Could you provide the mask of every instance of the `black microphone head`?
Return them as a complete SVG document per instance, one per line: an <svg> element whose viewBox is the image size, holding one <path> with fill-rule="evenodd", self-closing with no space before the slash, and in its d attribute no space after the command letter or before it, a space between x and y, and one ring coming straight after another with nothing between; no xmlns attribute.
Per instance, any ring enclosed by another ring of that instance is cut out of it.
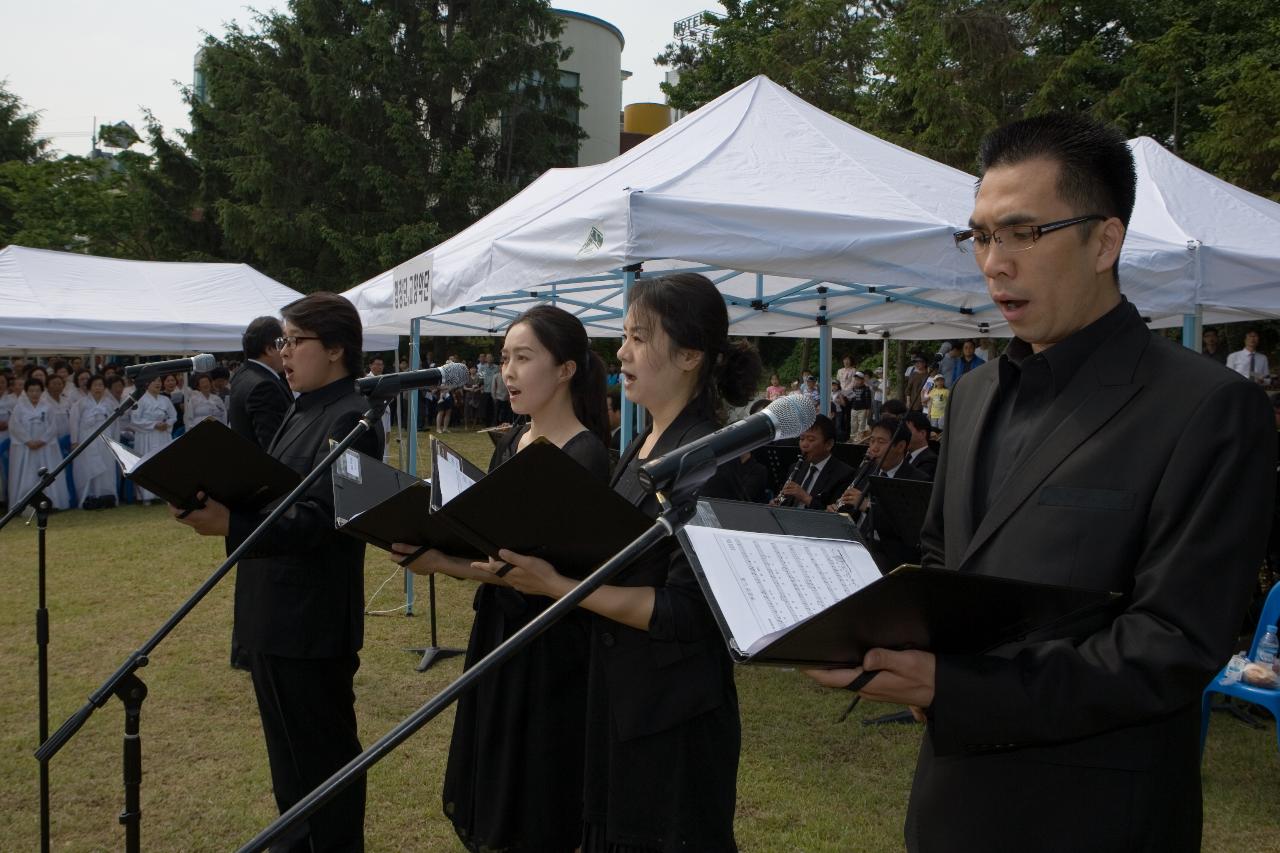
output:
<svg viewBox="0 0 1280 853"><path fill-rule="evenodd" d="M213 354L206 353L202 353L193 357L192 361L193 365L193 372L202 373L209 372L217 366L217 362Z"/></svg>
<svg viewBox="0 0 1280 853"><path fill-rule="evenodd" d="M775 423L775 440L796 438L811 427L816 420L817 412L811 401L803 396L787 395L777 399L762 411Z"/></svg>
<svg viewBox="0 0 1280 853"><path fill-rule="evenodd" d="M450 387L458 387L466 384L469 379L469 371L465 364L458 362L448 362L441 366L441 386Z"/></svg>

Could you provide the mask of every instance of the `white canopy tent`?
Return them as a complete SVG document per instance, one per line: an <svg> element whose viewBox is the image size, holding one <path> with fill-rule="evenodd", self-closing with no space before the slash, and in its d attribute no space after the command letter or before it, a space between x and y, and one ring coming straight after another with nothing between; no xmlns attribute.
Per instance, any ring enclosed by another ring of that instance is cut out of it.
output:
<svg viewBox="0 0 1280 853"><path fill-rule="evenodd" d="M744 300L755 312L734 312L735 332L743 334L818 334L824 314L836 335L872 329L898 337L928 338L954 334L1000 334L974 261L956 250L949 236L971 212L974 177L897 147L833 118L760 76L728 93L611 162L588 168L551 170L517 196L457 236L404 265L431 268L430 310L421 327L426 334L501 334L505 321L528 305L550 299L576 308L593 333L616 335L627 266L641 264L646 272L666 267L705 269L730 300ZM1194 311L1198 280L1198 258L1182 237L1150 236L1134 228L1126 244L1121 273L1127 295L1145 314L1167 316ZM401 331L411 315L392 308L395 272L389 271L347 292L361 309L369 331Z"/></svg>
<svg viewBox="0 0 1280 853"><path fill-rule="evenodd" d="M1280 204L1234 186L1182 160L1146 136L1130 140L1138 173L1138 195L1131 228L1168 243L1183 243L1191 258L1195 289L1194 307L1198 321L1223 322L1280 316ZM1192 342L1199 341L1199 330L1186 329Z"/></svg>
<svg viewBox="0 0 1280 853"><path fill-rule="evenodd" d="M244 264L151 262L115 259L11 245L0 251L0 351L81 352L139 354L172 354L203 351L224 352L240 351L242 331L254 317L279 314L280 308L303 295ZM366 349L395 349L395 343L384 338L366 341Z"/></svg>

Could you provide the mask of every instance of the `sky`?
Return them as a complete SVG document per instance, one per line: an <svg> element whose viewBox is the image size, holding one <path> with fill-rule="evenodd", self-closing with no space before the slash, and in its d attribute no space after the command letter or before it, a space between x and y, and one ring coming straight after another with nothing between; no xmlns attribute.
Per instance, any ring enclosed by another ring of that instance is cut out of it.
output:
<svg viewBox="0 0 1280 853"><path fill-rule="evenodd" d="M178 87L191 83L194 56L205 32L220 36L227 22L236 21L247 28L252 22L251 7L264 11L286 8L287 3L267 0L46 0L6 3L0 32L0 80L25 103L28 111L41 111L40 131L60 153L88 154L95 126L125 120L142 130L143 108L150 109L168 131L190 127ZM634 74L623 85L623 103L664 100L659 87L664 71L652 61L672 39L673 22L705 10L724 11L714 0L563 0L552 6L600 17L620 28L626 41L621 66Z"/></svg>

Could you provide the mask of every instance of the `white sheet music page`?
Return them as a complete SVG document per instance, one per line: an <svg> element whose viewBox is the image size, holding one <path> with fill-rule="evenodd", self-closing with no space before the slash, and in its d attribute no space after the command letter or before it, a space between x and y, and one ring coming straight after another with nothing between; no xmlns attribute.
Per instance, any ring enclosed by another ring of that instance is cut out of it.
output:
<svg viewBox="0 0 1280 853"><path fill-rule="evenodd" d="M463 472L459 458L441 448L436 457L436 470L432 471L433 478L439 478L440 493L442 505L447 503L475 482Z"/></svg>
<svg viewBox="0 0 1280 853"><path fill-rule="evenodd" d="M755 533L689 525L684 529L739 650L750 657L789 628L851 595L882 576L864 545L853 541Z"/></svg>

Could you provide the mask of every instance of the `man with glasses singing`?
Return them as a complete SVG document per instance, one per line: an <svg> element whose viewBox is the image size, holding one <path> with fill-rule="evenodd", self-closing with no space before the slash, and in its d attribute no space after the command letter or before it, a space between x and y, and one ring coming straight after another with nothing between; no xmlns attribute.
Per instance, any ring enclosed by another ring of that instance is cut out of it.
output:
<svg viewBox="0 0 1280 853"><path fill-rule="evenodd" d="M973 255L992 298L1016 335L1005 354L973 371L952 393L930 512L922 536L923 563L930 567L1123 593L1115 609L980 655L872 650L863 665L879 672L861 692L869 699L907 704L926 722L905 830L908 850L1195 851L1201 846L1200 692L1230 655L1263 556L1271 509L1275 448L1265 396L1258 387L1150 331L1120 290L1118 263L1137 184L1132 156L1121 134L1078 117L1056 114L1016 122L992 132L980 147L981 178L968 228L954 235L957 246ZM828 686L847 686L860 669L813 675Z"/></svg>

